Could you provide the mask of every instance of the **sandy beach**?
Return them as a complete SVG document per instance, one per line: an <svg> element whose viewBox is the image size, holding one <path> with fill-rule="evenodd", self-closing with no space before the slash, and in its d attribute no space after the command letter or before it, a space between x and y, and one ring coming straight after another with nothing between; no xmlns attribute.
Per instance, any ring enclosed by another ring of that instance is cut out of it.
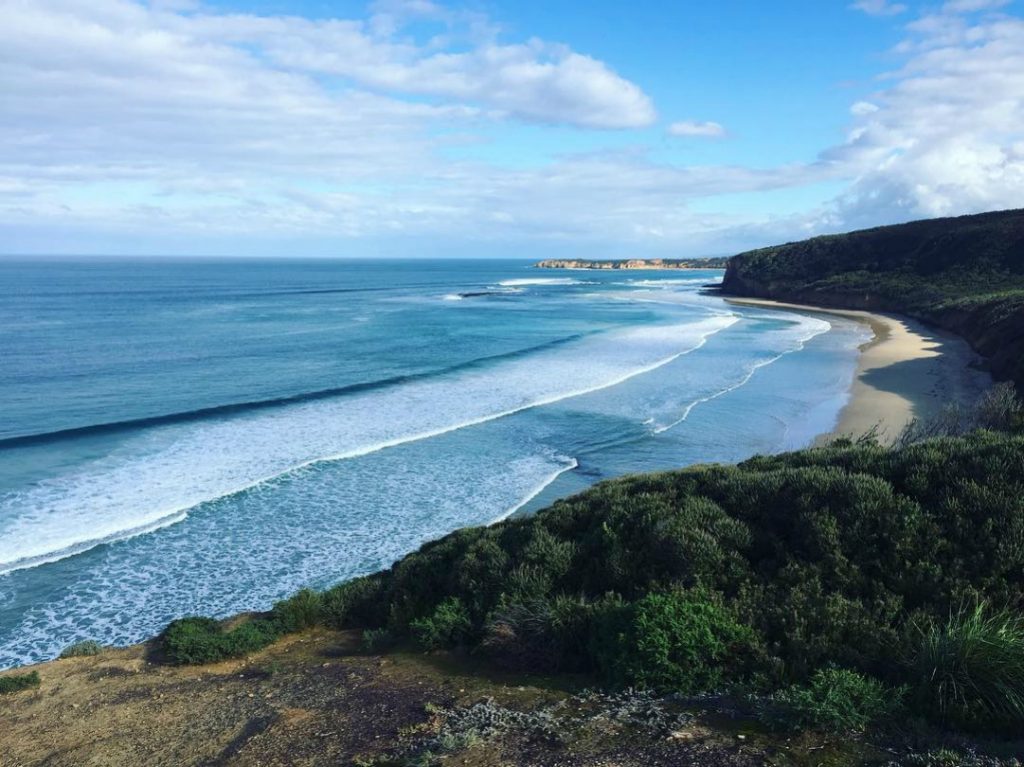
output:
<svg viewBox="0 0 1024 767"><path fill-rule="evenodd" d="M954 335L935 330L905 317L851 310L832 309L760 299L728 298L729 303L844 317L867 324L875 336L862 346L848 401L832 431L819 437L818 444L840 436L859 436L877 427L881 441L889 442L895 439L906 424L914 418L930 418L949 403L973 404L991 383L991 377L976 366L980 358L964 340Z"/></svg>

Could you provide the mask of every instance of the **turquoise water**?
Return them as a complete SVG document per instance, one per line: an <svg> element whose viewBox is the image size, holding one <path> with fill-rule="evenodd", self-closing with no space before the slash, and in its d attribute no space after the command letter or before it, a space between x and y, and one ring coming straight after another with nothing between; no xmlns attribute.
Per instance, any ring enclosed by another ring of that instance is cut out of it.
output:
<svg viewBox="0 0 1024 767"><path fill-rule="evenodd" d="M721 272L651 272L539 271L517 261L318 261L84 260L0 261L0 667L51 658L70 642L86 638L122 644L146 638L176 616L260 609L305 585L321 586L384 567L421 543L457 528L527 512L607 477L799 447L833 426L847 394L864 328L844 320L736 307L700 291Z"/></svg>

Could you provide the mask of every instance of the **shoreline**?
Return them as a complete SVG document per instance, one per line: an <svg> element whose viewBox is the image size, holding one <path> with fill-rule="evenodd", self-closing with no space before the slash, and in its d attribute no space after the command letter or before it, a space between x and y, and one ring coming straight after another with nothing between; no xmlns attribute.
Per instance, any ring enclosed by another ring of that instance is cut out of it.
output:
<svg viewBox="0 0 1024 767"><path fill-rule="evenodd" d="M725 301L736 305L838 316L864 324L871 329L873 337L860 346L856 369L849 391L849 399L839 413L837 421L831 430L814 439L813 446L820 446L840 437L858 437L877 427L879 440L885 445L894 441L907 423L914 419L926 419L939 414L947 404L973 405L992 382L991 377L976 366L980 358L963 338L930 328L914 320L897 315L831 308L763 299L729 296Z"/></svg>

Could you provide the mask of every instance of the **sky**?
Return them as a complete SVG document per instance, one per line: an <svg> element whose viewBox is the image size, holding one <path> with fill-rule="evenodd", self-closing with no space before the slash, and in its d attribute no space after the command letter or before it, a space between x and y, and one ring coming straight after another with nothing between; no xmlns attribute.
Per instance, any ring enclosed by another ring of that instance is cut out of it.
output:
<svg viewBox="0 0 1024 767"><path fill-rule="evenodd" d="M353 257L688 257L716 255L822 234L915 219L1024 206L1024 0L854 0L719 0L715 3L534 0L378 0L368 3L339 0L0 0L0 253Z"/></svg>

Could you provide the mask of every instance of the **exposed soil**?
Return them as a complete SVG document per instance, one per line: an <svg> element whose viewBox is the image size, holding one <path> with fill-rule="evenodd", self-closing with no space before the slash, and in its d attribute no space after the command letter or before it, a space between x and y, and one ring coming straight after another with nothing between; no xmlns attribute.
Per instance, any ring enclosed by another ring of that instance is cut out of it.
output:
<svg viewBox="0 0 1024 767"><path fill-rule="evenodd" d="M670 766L836 765L878 761L887 756L853 739L786 741L759 731L749 720L637 695L611 696L580 692L582 680L569 677L550 678L505 674L463 656L404 654L371 655L358 652L355 634L320 630L287 637L270 648L242 660L201 667L174 667L157 663L147 646L106 650L97 656L60 660L36 666L43 682L38 689L0 696L0 766L9 767L33 765L108 767L127 765L419 765Z"/></svg>

